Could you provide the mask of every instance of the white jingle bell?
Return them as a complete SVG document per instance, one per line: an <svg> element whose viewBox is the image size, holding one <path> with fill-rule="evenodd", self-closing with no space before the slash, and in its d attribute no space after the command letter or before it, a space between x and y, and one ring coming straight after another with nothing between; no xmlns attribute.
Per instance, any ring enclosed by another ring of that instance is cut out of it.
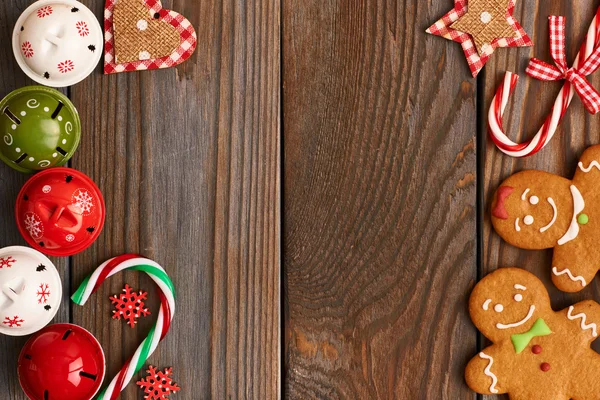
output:
<svg viewBox="0 0 600 400"><path fill-rule="evenodd" d="M41 0L34 3L23 12L15 25L12 42L13 52L20 67L30 78L39 83L54 87L66 87L80 82L93 72L101 57L103 48L103 32L99 23L94 14L83 4L74 0Z"/></svg>
<svg viewBox="0 0 600 400"><path fill-rule="evenodd" d="M55 266L47 257L35 250L29 248L16 246L0 249L0 333L12 336L24 336L37 332L47 325L55 316L61 303L62 293L62 287L59 274Z"/></svg>

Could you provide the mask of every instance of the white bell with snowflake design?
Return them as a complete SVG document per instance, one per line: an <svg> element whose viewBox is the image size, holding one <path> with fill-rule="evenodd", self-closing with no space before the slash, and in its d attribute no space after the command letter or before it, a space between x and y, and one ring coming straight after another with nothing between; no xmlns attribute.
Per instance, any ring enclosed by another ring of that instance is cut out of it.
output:
<svg viewBox="0 0 600 400"><path fill-rule="evenodd" d="M0 249L0 333L12 336L24 336L37 332L47 325L55 316L61 303L62 293L62 287L59 274L55 266L46 256L31 248L15 246Z"/></svg>
<svg viewBox="0 0 600 400"><path fill-rule="evenodd" d="M79 82L91 74L101 58L103 45L103 32L97 18L84 4L74 0L41 0L34 3L23 12L15 25L12 42L14 54L19 65L30 78L39 83L54 87L67 87Z"/></svg>

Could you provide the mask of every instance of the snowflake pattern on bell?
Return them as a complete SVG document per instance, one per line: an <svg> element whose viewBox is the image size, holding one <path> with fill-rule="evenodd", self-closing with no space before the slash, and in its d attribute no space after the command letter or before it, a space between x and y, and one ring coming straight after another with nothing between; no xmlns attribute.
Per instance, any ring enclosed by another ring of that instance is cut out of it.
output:
<svg viewBox="0 0 600 400"><path fill-rule="evenodd" d="M57 66L60 73L67 73L73 70L74 69L74 65L73 61L69 60L65 60L65 61L59 63L58 66Z"/></svg>
<svg viewBox="0 0 600 400"><path fill-rule="evenodd" d="M37 240L43 236L43 227L41 219L36 214L32 213L26 213L25 218L24 225L25 223L25 228L32 238Z"/></svg>
<svg viewBox="0 0 600 400"><path fill-rule="evenodd" d="M25 321L18 316L14 316L13 318L7 317L6 316L3 322L4 325L8 325L9 328L20 327L21 327L24 322Z"/></svg>
<svg viewBox="0 0 600 400"><path fill-rule="evenodd" d="M76 23L76 27L78 31L79 36L83 37L88 36L90 32L88 27L87 23L83 21L80 21Z"/></svg>
<svg viewBox="0 0 600 400"><path fill-rule="evenodd" d="M16 261L12 256L9 256L5 258L0 258L0 269L7 268L11 268L12 266Z"/></svg>
<svg viewBox="0 0 600 400"><path fill-rule="evenodd" d="M120 320L122 318L127 321L128 325L134 328L138 318L142 316L146 316L150 315L150 311L145 306L144 300L147 300L147 292L140 291L136 294L127 283L123 290L123 294L112 296L110 298L111 302L115 305L116 310L114 310L112 318Z"/></svg>
<svg viewBox="0 0 600 400"><path fill-rule="evenodd" d="M148 375L136 383L145 393L144 399L153 400L169 400L169 395L182 389L173 381L172 376L172 368L168 368L163 371L157 371L156 367L152 366L149 366L147 371Z"/></svg>
<svg viewBox="0 0 600 400"><path fill-rule="evenodd" d="M27 41L22 44L22 50L24 57L29 58L33 57L34 53L33 47L29 41Z"/></svg>
<svg viewBox="0 0 600 400"><path fill-rule="evenodd" d="M38 304L46 304L48 301L50 294L49 285L47 284L40 284L40 285L36 293L36 294L38 298Z"/></svg>
<svg viewBox="0 0 600 400"><path fill-rule="evenodd" d="M53 10L51 6L45 6L38 9L37 14L38 18L43 18L47 16L50 16L53 12Z"/></svg>
<svg viewBox="0 0 600 400"><path fill-rule="evenodd" d="M94 199L86 189L77 189L74 193L72 197L73 204L80 208L83 215L89 215L94 207Z"/></svg>

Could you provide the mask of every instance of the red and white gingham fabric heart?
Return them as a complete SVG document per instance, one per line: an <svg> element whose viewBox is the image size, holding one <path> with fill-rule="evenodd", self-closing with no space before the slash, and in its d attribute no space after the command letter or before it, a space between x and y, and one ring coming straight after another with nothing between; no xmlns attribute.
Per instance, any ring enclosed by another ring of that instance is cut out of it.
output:
<svg viewBox="0 0 600 400"><path fill-rule="evenodd" d="M163 9L162 5L160 0L140 0L148 7L151 14L159 13L159 19L165 21L177 29L180 35L180 45L171 55L160 58L115 64L115 54L113 30L113 10L118 0L107 0L105 4L104 24L105 34L105 56L104 73L108 74L133 71L148 70L167 68L175 66L187 60L194 53L197 43L197 35L190 21L178 13L170 10Z"/></svg>

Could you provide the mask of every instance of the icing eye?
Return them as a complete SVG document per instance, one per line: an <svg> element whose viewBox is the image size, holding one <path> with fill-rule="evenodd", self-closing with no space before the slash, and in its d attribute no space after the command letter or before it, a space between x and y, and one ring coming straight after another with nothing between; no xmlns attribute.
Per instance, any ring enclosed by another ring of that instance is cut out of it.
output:
<svg viewBox="0 0 600 400"><path fill-rule="evenodd" d="M494 309L496 312L500 313L502 312L504 308L502 304L496 304L494 307Z"/></svg>
<svg viewBox="0 0 600 400"><path fill-rule="evenodd" d="M525 225L532 225L534 221L534 218L530 215L528 215L524 217L523 221Z"/></svg>
<svg viewBox="0 0 600 400"><path fill-rule="evenodd" d="M539 203L539 198L536 196L531 196L529 202L530 200L530 204L535 205Z"/></svg>
<svg viewBox="0 0 600 400"><path fill-rule="evenodd" d="M491 299L487 299L483 304L483 310L487 311L489 308L489 304L490 304L492 300Z"/></svg>
<svg viewBox="0 0 600 400"><path fill-rule="evenodd" d="M518 302L522 301L523 300L523 296L521 294L517 294L514 296L514 300Z"/></svg>

